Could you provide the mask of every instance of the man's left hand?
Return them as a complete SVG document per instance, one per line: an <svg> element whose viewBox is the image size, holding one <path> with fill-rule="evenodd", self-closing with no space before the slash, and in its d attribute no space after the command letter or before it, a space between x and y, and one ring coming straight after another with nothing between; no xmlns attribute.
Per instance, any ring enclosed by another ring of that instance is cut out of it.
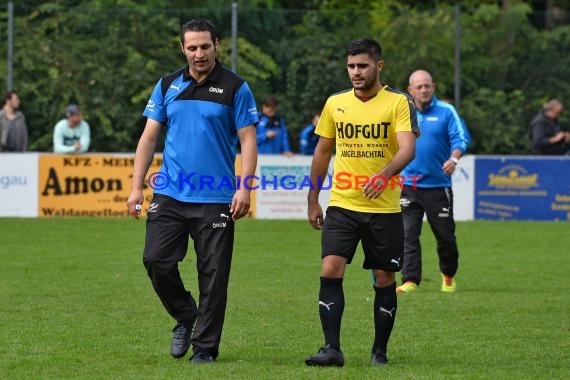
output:
<svg viewBox="0 0 570 380"><path fill-rule="evenodd" d="M232 200L230 211L232 215L232 219L235 221L247 215L249 211L250 207L250 191L245 189L240 189L236 191L236 192Z"/></svg>
<svg viewBox="0 0 570 380"><path fill-rule="evenodd" d="M446 160L448 161L445 161L442 167L442 168L444 172L447 176L451 176L455 170L457 165L455 162L450 159Z"/></svg>
<svg viewBox="0 0 570 380"><path fill-rule="evenodd" d="M363 195L368 199L376 199L380 196L387 185L386 181L387 181L386 177L381 175L375 175L363 186L361 190Z"/></svg>

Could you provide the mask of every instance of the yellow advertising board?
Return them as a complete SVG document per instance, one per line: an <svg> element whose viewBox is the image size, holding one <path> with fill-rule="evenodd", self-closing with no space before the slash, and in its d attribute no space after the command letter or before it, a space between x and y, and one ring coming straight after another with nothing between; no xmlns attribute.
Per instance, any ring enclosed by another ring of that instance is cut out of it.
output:
<svg viewBox="0 0 570 380"><path fill-rule="evenodd" d="M126 203L131 190L131 183L134 159L134 155L107 154L77 155L64 155L47 154L39 156L39 190L38 217L63 216L127 217L128 213ZM159 171L162 164L162 155L156 155L147 174ZM145 198L144 212L152 197L152 190L145 179L143 194Z"/></svg>
<svg viewBox="0 0 570 380"><path fill-rule="evenodd" d="M134 159L134 154L106 154L72 155L40 154L38 168L38 184L39 190L38 217L66 217L71 216L114 217L129 217L126 204L131 188ZM141 216L146 216L148 205L152 198L153 189L148 185L148 177L159 171L162 164L162 155L156 155L145 177L143 194L145 199ZM255 216L255 195L253 191L249 216ZM240 173L241 161L239 155L236 160L236 172Z"/></svg>

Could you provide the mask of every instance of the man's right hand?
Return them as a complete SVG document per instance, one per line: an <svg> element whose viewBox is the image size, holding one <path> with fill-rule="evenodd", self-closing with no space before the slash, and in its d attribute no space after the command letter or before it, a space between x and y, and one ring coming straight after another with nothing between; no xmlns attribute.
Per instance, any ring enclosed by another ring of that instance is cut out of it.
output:
<svg viewBox="0 0 570 380"><path fill-rule="evenodd" d="M553 143L557 143L564 140L567 140L567 132L561 131L554 135L553 138Z"/></svg>
<svg viewBox="0 0 570 380"><path fill-rule="evenodd" d="M309 222L314 229L321 230L324 222L323 213L322 209L318 201L309 201L308 208L308 218Z"/></svg>
<svg viewBox="0 0 570 380"><path fill-rule="evenodd" d="M127 205L128 211L130 215L137 219L139 219L140 214L142 209L142 206L144 199L143 195L142 190L133 190L130 195L127 201Z"/></svg>

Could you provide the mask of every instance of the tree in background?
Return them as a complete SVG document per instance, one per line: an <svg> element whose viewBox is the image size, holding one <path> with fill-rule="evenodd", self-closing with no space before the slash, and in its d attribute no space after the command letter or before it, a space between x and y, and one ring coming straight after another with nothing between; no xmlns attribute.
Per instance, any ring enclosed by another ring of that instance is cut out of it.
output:
<svg viewBox="0 0 570 380"><path fill-rule="evenodd" d="M542 102L551 97L570 98L569 83L561 78L570 78L570 36L568 25L549 30L537 30L530 22L531 7L523 2L499 5L494 2L478 4L462 11L461 22L462 103L461 114L466 120L473 135L473 144L469 152L484 154L525 154L530 152L528 133L528 124ZM372 25L379 34L389 60L385 68L385 74L388 82L405 89L409 72L422 67L432 72L437 83L437 93L440 97L453 98L454 78L454 31L453 6L443 4L420 11L407 5L383 2L374 2L371 13ZM389 64L395 57L398 66L394 67Z"/></svg>
<svg viewBox="0 0 570 380"><path fill-rule="evenodd" d="M50 150L54 123L62 117L66 105L71 102L81 104L85 117L92 125L92 146L95 151L122 151L133 146L143 124L142 111L162 67L176 68L183 65L183 59L176 59L178 20L167 15L156 15L143 7L123 8L103 8L103 1L83 2L75 7L67 7L55 2L44 3L17 20L15 44L15 71L18 87L23 95L30 126L31 150ZM160 30L163 34L148 32L154 30Z"/></svg>
<svg viewBox="0 0 570 380"><path fill-rule="evenodd" d="M52 128L69 102L79 103L92 127L93 151L133 151L144 123L142 111L157 79L185 64L182 55L178 54L178 31L182 22L194 17L208 17L215 22L222 36L221 56L224 64L230 66L231 1L153 0L143 3L127 0L74 0L45 2L30 0L15 3L14 78L29 123L31 150L51 150ZM382 81L402 90L406 88L408 75L420 66L434 73L440 97L453 98L454 1L360 0L349 2L338 0L314 1L242 0L239 5L238 73L249 81L258 100L269 94L277 95L286 115L294 146L297 134L330 94L351 87L345 76L344 48L348 42L358 37L371 37L381 40L387 61ZM570 24L563 21L565 1L548 1L550 9L559 9L548 23L537 22L531 7L542 1L462 1L462 103L461 112L473 134L471 153L499 154L528 153L528 123L545 99L557 97L570 105ZM5 70L5 44L0 44L0 70ZM570 113L562 113L561 125L569 125ZM0 38L5 39L5 26L0 24Z"/></svg>
<svg viewBox="0 0 570 380"><path fill-rule="evenodd" d="M492 5L483 5L466 14L463 20L465 30L462 42L463 65L462 69L464 92L462 113L471 129L474 142L471 152L483 154L527 154L531 152L528 128L530 121L544 101L550 98L557 97L570 100L570 83L562 78L570 78L570 26L564 26L551 30L538 30L531 25L530 20L531 8L524 2L504 8ZM563 115L563 124L567 125L568 115Z"/></svg>

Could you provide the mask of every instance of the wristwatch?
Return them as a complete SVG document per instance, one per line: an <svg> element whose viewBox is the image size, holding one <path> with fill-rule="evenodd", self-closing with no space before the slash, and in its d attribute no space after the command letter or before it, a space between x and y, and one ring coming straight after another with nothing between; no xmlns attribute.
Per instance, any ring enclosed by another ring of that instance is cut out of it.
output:
<svg viewBox="0 0 570 380"><path fill-rule="evenodd" d="M455 165L457 165L459 161L459 159L453 156L451 156L450 159Z"/></svg>

